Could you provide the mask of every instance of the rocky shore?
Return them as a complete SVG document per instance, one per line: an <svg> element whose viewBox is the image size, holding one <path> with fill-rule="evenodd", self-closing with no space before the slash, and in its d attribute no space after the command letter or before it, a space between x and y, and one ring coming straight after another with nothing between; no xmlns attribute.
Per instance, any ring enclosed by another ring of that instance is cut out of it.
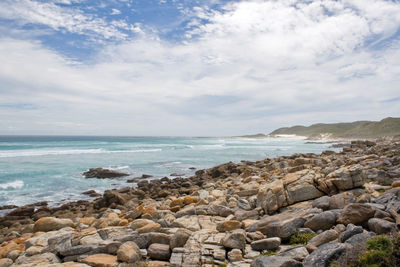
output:
<svg viewBox="0 0 400 267"><path fill-rule="evenodd" d="M377 235L397 235L400 225L400 140L373 141L354 141L341 152L325 151L321 155L309 154L297 154L254 162L228 163L205 170L198 170L195 176L186 179L182 178L150 180L143 179L138 182L137 186L108 191L93 201L77 201L55 208L47 207L45 203L18 207L0 219L0 266L96 266L101 267L154 266L329 266L334 263L338 266L345 266L358 258L368 240Z"/></svg>

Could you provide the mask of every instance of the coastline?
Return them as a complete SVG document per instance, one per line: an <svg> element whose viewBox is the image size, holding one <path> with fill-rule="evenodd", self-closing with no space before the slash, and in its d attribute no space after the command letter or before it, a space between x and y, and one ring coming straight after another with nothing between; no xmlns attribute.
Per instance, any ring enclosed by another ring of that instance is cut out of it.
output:
<svg viewBox="0 0 400 267"><path fill-rule="evenodd" d="M397 231L396 218L386 207L377 206L373 201L388 193L397 195L400 191L395 185L399 173L400 142L380 140L377 144L367 141L353 142L341 152L326 151L319 155L308 153L266 159L254 162L227 163L203 170L198 170L194 176L187 178L140 180L136 187L108 190L100 197L93 201L84 200L68 203L56 208L46 207L41 202L37 208L31 205L20 207L0 219L1 239L0 256L19 264L36 256L48 253L55 255L54 264L68 261L79 262L93 266L91 255L104 254L111 256L114 264L123 264L124 260L118 256L118 251L126 242L133 241L141 250L137 256L138 261L151 262L156 261L173 266L199 266L223 263L249 265L256 260L270 257L259 257L272 241L279 244L271 250L283 256L294 230L306 228L319 236L331 230L336 239L347 230L340 225L357 224L369 233L391 231ZM357 205L368 205L374 214L360 222L345 217L347 208ZM68 235L73 232L79 242L68 248L61 246L52 247L48 240L55 237L45 235ZM305 255L303 259L290 259L306 265L323 244L311 242L301 249ZM318 215L334 210L335 221L317 223L313 222ZM369 224L376 219L383 220L377 223L389 225L384 231ZM90 246L95 253L84 251L69 251L75 247ZM39 232L47 242L36 244L33 239ZM203 250L211 245L219 254L203 254ZM119 248L108 251L110 242ZM180 239L178 247L171 243L174 239ZM382 178L382 169L385 165L387 175ZM394 200L394 206L400 208L400 201ZM211 238L216 241L210 243L204 242ZM202 252L191 253L194 248ZM338 247L345 243L338 241ZM23 243L15 241L22 238ZM376 218L375 213L381 213Z"/></svg>

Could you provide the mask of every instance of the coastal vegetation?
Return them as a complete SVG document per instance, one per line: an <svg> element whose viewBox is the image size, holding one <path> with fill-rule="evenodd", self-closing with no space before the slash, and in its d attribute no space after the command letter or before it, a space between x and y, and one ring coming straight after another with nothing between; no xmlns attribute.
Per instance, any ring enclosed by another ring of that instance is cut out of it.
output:
<svg viewBox="0 0 400 267"><path fill-rule="evenodd" d="M347 138L351 139L364 138L375 138L392 136L396 136L400 135L400 118L395 118L389 117L379 121L360 121L348 123L338 123L328 124L320 123L309 126L296 126L279 128L270 133L270 135L294 135L305 136L309 138L319 138L323 137L334 138Z"/></svg>

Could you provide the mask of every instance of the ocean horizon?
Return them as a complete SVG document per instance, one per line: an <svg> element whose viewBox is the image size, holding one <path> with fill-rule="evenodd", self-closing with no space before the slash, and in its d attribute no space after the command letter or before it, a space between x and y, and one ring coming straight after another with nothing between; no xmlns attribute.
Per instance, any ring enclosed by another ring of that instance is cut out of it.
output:
<svg viewBox="0 0 400 267"><path fill-rule="evenodd" d="M102 194L106 189L126 187L135 185L126 181L144 174L152 175L154 179L174 175L188 177L194 174L196 170L207 168L227 162L239 162L243 160L255 161L270 157L287 156L296 153L319 153L328 149L337 151L339 149L330 148L331 144L321 143L309 143L301 138L251 138L229 137L186 137L164 136L98 136L46 135L1 135L0 140L0 206L7 205L23 205L47 200L52 207L67 202L90 198L81 193L88 190L94 190ZM112 169L127 173L129 176L116 179L87 179L82 176L83 171L98 167Z"/></svg>

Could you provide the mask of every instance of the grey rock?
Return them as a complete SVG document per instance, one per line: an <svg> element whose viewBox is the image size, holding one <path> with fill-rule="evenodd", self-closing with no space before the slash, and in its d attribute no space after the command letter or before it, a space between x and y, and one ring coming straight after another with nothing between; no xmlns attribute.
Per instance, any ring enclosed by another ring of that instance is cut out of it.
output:
<svg viewBox="0 0 400 267"><path fill-rule="evenodd" d="M177 247L183 247L187 241L191 234L191 232L185 229L179 229L173 234L170 240L170 248L173 249Z"/></svg>
<svg viewBox="0 0 400 267"><path fill-rule="evenodd" d="M238 210L235 212L235 216L238 221L242 221L246 219L258 219L259 217L258 211L256 210L244 211L246 210Z"/></svg>
<svg viewBox="0 0 400 267"><path fill-rule="evenodd" d="M312 206L315 208L319 208L323 210L325 210L329 209L329 203L330 197L328 196L323 196L314 200Z"/></svg>
<svg viewBox="0 0 400 267"><path fill-rule="evenodd" d="M395 232L397 229L396 224L385 220L383 219L376 218L372 218L368 220L368 228L372 231L378 234L386 234L391 232Z"/></svg>
<svg viewBox="0 0 400 267"><path fill-rule="evenodd" d="M229 248L233 248L244 249L246 244L246 238L245 231L241 229L237 229L230 232L223 238L222 243L223 246Z"/></svg>
<svg viewBox="0 0 400 267"><path fill-rule="evenodd" d="M351 237L345 241L346 244L355 245L365 245L368 240L372 238L372 237L376 235L372 232L365 232L367 233L362 232L364 233L357 234Z"/></svg>
<svg viewBox="0 0 400 267"><path fill-rule="evenodd" d="M42 253L44 254L39 254L29 257L23 255L16 259L15 264L19 265L35 263L39 262L44 265L45 264L55 263L59 263L61 262L60 260L55 254L51 253Z"/></svg>
<svg viewBox="0 0 400 267"><path fill-rule="evenodd" d="M253 267L302 267L303 265L299 262L289 257L275 256L266 257L260 256L262 257L258 257L254 260L253 261L250 266Z"/></svg>
<svg viewBox="0 0 400 267"><path fill-rule="evenodd" d="M363 232L363 228L360 226L356 226L352 224L348 224L345 231L341 233L340 233L339 237L339 241L342 242L344 242L351 237L357 234L359 234Z"/></svg>
<svg viewBox="0 0 400 267"><path fill-rule="evenodd" d="M280 251L282 252L279 252L278 256L282 256L289 257L295 260L299 261L303 261L309 254L307 250L304 246L296 246Z"/></svg>
<svg viewBox="0 0 400 267"><path fill-rule="evenodd" d="M281 239L278 237L271 237L273 238L269 238L253 241L251 244L252 249L257 251L270 250L275 250L279 247L281 243Z"/></svg>
<svg viewBox="0 0 400 267"><path fill-rule="evenodd" d="M248 211L252 209L252 208L249 202L245 199L239 199L237 203L238 207L244 210L248 210Z"/></svg>
<svg viewBox="0 0 400 267"><path fill-rule="evenodd" d="M366 222L371 218L373 217L375 213L375 209L372 207L368 205L361 203L354 203L347 205L343 210L336 221L339 223L341 223L346 225L350 223L358 225Z"/></svg>
<svg viewBox="0 0 400 267"><path fill-rule="evenodd" d="M319 247L314 251L307 257L305 258L304 263L304 267L318 267L322 266L327 267L329 266L331 262L337 259L346 251L347 245L343 243L339 243L336 242L332 243L325 244Z"/></svg>
<svg viewBox="0 0 400 267"><path fill-rule="evenodd" d="M249 232L259 231L265 234L269 237L279 237L284 240L288 238L293 234L296 229L303 227L304 223L307 220L301 217L291 216L286 215L284 217L279 214L275 216L268 217L259 221L254 224L249 228Z"/></svg>
<svg viewBox="0 0 400 267"><path fill-rule="evenodd" d="M331 227L335 225L337 217L335 213L331 211L326 211L316 215L309 219L304 223L304 227L310 228L314 231L321 230L327 230L331 228Z"/></svg>
<svg viewBox="0 0 400 267"><path fill-rule="evenodd" d="M218 216L226 217L233 213L233 211L229 208L222 205L210 204L208 207L207 212L209 215Z"/></svg>

